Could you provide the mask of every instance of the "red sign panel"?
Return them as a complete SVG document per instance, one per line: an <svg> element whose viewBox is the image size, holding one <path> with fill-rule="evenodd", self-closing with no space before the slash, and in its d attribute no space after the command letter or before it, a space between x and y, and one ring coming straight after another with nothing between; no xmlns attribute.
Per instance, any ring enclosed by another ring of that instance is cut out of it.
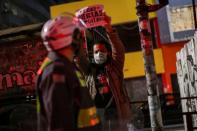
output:
<svg viewBox="0 0 197 131"><path fill-rule="evenodd" d="M17 89L21 89L27 93L28 94L34 93L35 89L36 73L42 61L46 55L47 51L46 52L45 48L41 42L41 40L31 40L29 41L23 41L17 42L7 43L0 45L0 94L4 93L10 90Z"/></svg>

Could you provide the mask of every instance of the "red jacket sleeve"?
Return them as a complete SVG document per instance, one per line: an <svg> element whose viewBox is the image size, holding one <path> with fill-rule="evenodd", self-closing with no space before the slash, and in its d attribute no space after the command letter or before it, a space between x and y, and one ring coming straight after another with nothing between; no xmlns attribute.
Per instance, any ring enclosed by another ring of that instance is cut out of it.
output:
<svg viewBox="0 0 197 131"><path fill-rule="evenodd" d="M111 41L112 53L113 64L114 64L119 67L117 68L120 69L122 73L122 71L124 66L125 54L125 49L123 44L118 35L116 30L114 30L114 31L108 34Z"/></svg>

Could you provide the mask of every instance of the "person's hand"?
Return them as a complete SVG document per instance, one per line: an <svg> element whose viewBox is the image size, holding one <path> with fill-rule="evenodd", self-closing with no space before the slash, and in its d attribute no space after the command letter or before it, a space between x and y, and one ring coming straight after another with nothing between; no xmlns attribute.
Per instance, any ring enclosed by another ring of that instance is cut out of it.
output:
<svg viewBox="0 0 197 131"><path fill-rule="evenodd" d="M104 17L106 18L104 18L106 22L106 23L105 27L107 32L109 33L113 32L113 29L111 25L111 17L109 16L104 12Z"/></svg>

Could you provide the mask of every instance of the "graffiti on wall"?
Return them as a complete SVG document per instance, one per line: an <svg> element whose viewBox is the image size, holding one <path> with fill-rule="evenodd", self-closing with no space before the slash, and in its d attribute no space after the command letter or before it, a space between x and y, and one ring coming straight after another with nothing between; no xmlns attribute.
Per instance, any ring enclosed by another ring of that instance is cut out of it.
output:
<svg viewBox="0 0 197 131"><path fill-rule="evenodd" d="M187 98L181 100L182 107L182 111L185 112L196 112L197 110L197 99L194 97L197 97L197 57L197 34L195 34L193 38L176 54L177 62L176 60L177 75L180 91L181 98ZM197 116L193 114L192 116L193 122L193 127L196 127L197 125ZM185 117L184 119L186 119Z"/></svg>
<svg viewBox="0 0 197 131"><path fill-rule="evenodd" d="M35 91L35 87L34 89L36 78L36 73L42 62L47 53L43 45L40 40L32 40L28 41L27 39L27 41L7 43L0 45L0 93L5 92L8 90L15 88L20 88L27 92L27 93L31 93Z"/></svg>

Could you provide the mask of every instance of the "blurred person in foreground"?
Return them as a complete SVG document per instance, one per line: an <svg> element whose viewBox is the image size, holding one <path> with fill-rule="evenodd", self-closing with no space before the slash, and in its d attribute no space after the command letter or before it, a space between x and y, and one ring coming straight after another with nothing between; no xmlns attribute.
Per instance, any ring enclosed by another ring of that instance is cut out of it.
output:
<svg viewBox="0 0 197 131"><path fill-rule="evenodd" d="M38 76L36 85L37 93L37 100L38 122L38 130L41 131L100 131L100 121L96 113L96 108L87 88L85 82L85 80L81 73L72 61L76 53L78 52L83 40L80 29L81 29L77 24L73 22L73 16L59 16L55 18L50 20L45 23L42 29L41 35L45 46L48 52L48 55L45 59L38 71Z"/></svg>
<svg viewBox="0 0 197 131"><path fill-rule="evenodd" d="M99 114L102 118L103 130L108 130L115 131L119 130L123 131L127 130L127 124L132 122L131 113L131 109L126 89L123 86L123 69L125 57L125 50L123 45L118 35L116 30L112 28L111 23L111 18L105 14L105 18L107 25L105 26L109 39L109 41L104 40L96 41L93 46L93 50L94 64L90 63L90 66L84 66L82 62L80 63L81 60L78 61L79 66L85 71L86 77L86 82L88 86L91 96L94 100ZM105 45L110 45L110 48ZM80 60L80 55L79 58Z"/></svg>

